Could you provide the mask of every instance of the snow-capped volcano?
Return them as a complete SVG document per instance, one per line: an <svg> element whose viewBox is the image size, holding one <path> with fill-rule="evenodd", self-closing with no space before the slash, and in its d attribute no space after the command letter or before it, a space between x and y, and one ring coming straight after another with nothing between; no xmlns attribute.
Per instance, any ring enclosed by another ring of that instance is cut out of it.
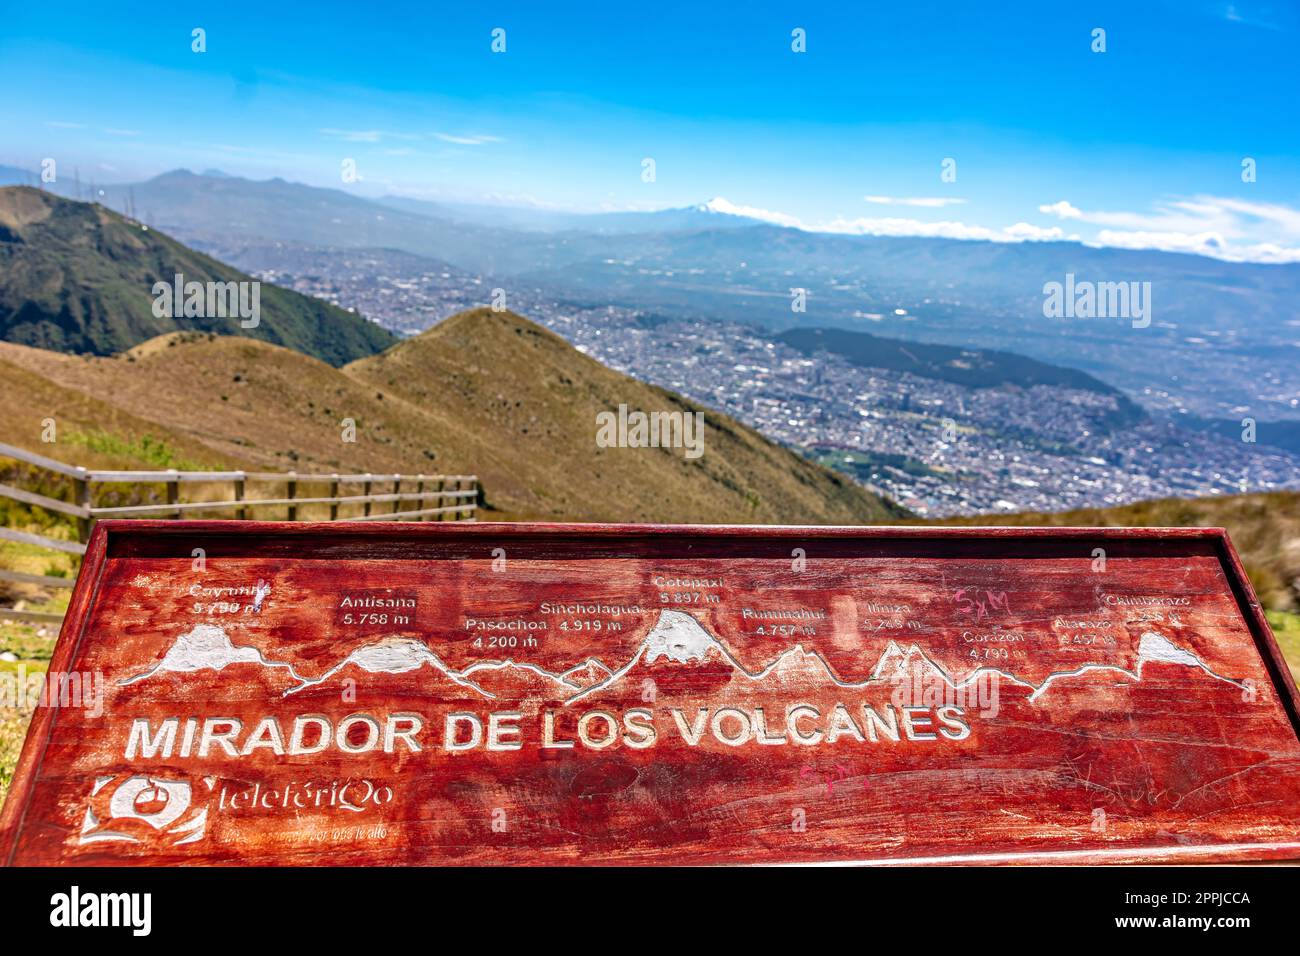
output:
<svg viewBox="0 0 1300 956"><path fill-rule="evenodd" d="M1162 635L1148 631L1141 635L1138 652L1139 661L1157 661L1201 668L1205 668L1204 663L1192 653L1175 645Z"/></svg>
<svg viewBox="0 0 1300 956"><path fill-rule="evenodd" d="M706 202L693 206L693 210L700 213L722 215L800 229L803 224L797 217L757 207L736 204L722 197L714 197Z"/></svg>
<svg viewBox="0 0 1300 956"><path fill-rule="evenodd" d="M722 650L719 642L706 631L696 618L683 612L667 610L662 612L656 624L644 640L643 645L646 663L652 663L660 657L683 663L692 660L704 660L711 649Z"/></svg>
<svg viewBox="0 0 1300 956"><path fill-rule="evenodd" d="M1069 680L1093 671L1110 671L1140 682L1143 678L1144 666L1150 663L1166 663L1195 668L1215 679L1244 690L1247 685L1241 681L1219 674L1208 666L1193 653L1175 644L1164 636L1153 631L1147 631L1140 636L1135 668L1131 670L1111 664L1089 663L1068 671L1052 673L1035 689L1028 699L1032 702L1043 694L1053 682Z"/></svg>
<svg viewBox="0 0 1300 956"><path fill-rule="evenodd" d="M223 628L214 625L203 623L180 635L168 649L161 660L151 668L118 682L124 686L159 673L190 673L206 670L218 672L233 664L250 663L268 667L285 669L296 680L302 680L288 663L270 661L255 647L234 645Z"/></svg>

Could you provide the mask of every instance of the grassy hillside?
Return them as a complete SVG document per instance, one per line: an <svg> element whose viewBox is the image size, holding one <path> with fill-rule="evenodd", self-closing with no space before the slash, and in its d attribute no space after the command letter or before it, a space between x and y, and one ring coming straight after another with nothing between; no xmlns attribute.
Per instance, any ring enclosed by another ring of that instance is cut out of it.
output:
<svg viewBox="0 0 1300 956"><path fill-rule="evenodd" d="M395 341L391 334L368 320L329 304L264 282L260 288L260 324L257 328L242 329L239 318L159 318L153 314L153 284L183 274L185 281L253 281L249 276L96 204L77 202L29 187L0 188L0 339L60 351L108 355L181 328L253 337L300 351L336 365L376 352Z"/></svg>
<svg viewBox="0 0 1300 956"><path fill-rule="evenodd" d="M176 332L109 359L69 355L0 342L0 381L14 402L0 422L0 440L39 450L48 455L86 465L97 455L174 457L187 462L284 470L477 473L484 484L490 517L623 521L855 523L885 520L900 512L848 480L783 449L724 416L707 410L704 457L688 462L680 450L596 448L596 413L623 404L644 411L699 408L676 396L612 371L533 323L512 314L481 310L461 315L372 359L337 369L310 357L250 339ZM59 423L59 442L43 446L38 437L46 417ZM356 422L356 443L343 441L343 419Z"/></svg>
<svg viewBox="0 0 1300 956"><path fill-rule="evenodd" d="M350 364L344 372L424 409L445 403L456 410L456 418L474 434L485 436L509 458L504 472L488 485L489 500L508 497L516 506L545 517L579 516L585 520L855 523L878 521L900 513L852 482L779 447L729 417L616 372L576 350L556 334L510 313L480 309L459 315L379 355ZM705 413L705 441L703 457L687 461L681 450L596 447L596 415L622 404L631 410Z"/></svg>

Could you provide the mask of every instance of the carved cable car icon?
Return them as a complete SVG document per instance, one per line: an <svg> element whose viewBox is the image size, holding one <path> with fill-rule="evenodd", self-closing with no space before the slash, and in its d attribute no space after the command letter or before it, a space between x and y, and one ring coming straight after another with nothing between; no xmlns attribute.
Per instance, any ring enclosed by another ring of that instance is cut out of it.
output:
<svg viewBox="0 0 1300 956"><path fill-rule="evenodd" d="M150 779L147 786L135 795L132 805L133 811L146 819L150 818L162 813L170 802L170 793L166 787L159 786L157 782Z"/></svg>

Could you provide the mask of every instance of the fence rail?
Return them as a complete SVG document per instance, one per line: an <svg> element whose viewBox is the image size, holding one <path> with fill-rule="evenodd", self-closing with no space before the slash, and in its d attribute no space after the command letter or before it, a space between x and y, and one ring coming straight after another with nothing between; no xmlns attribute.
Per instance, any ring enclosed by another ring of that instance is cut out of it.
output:
<svg viewBox="0 0 1300 956"><path fill-rule="evenodd" d="M73 542L0 526L0 539L83 556L92 526L96 519L217 513L240 518L285 518L295 522L303 508L324 508L328 521L475 520L479 491L477 475L456 475L158 470L153 471L97 470L73 466L16 446L0 443L0 458L9 458L72 480L72 503L8 484L0 484L1 497L76 518L77 539ZM165 503L97 506L96 485L160 485L165 486ZM0 570L0 580L54 587L71 587L72 579ZM231 497L206 500L182 500L181 487L199 485L231 485ZM0 616L30 621L61 620L60 615L0 607ZM247 497L248 484L280 484L284 494L271 497ZM298 494L303 485L327 485L328 494ZM361 485L360 493L341 493L347 485ZM341 509L360 509L360 513L340 516ZM281 511L281 515L265 515L266 510ZM402 508L403 503L413 502L416 508Z"/></svg>

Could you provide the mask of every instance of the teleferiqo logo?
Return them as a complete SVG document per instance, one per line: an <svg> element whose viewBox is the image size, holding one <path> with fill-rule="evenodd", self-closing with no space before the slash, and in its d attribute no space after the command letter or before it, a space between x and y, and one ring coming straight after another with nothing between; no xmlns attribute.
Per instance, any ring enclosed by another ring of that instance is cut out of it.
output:
<svg viewBox="0 0 1300 956"><path fill-rule="evenodd" d="M148 936L151 931L151 893L84 893L74 884L68 893L56 893L51 898L50 925L56 927L131 927L134 936Z"/></svg>
<svg viewBox="0 0 1300 956"><path fill-rule="evenodd" d="M216 777L205 777L197 788L191 782L137 774L99 777L94 781L77 843L83 845L108 842L138 844L154 847L175 847L199 841L205 836L208 819L207 799L214 788Z"/></svg>

